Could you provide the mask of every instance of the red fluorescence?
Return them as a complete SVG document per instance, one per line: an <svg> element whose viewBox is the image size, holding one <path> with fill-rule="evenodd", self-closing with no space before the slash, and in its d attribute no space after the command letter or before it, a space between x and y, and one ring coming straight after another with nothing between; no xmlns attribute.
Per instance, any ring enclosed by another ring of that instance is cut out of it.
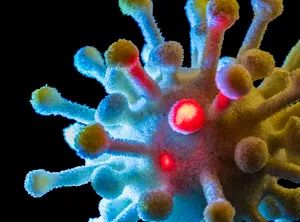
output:
<svg viewBox="0 0 300 222"><path fill-rule="evenodd" d="M220 92L219 93L216 98L214 102L216 104L214 104L217 111L222 111L229 107L230 104L232 100L230 99Z"/></svg>
<svg viewBox="0 0 300 222"><path fill-rule="evenodd" d="M170 170L174 169L175 165L175 160L172 155L168 154L169 153L164 153L159 156L159 163L161 168L165 170Z"/></svg>
<svg viewBox="0 0 300 222"><path fill-rule="evenodd" d="M189 99L184 99L175 103L171 109L169 113L169 123L173 130L180 133L185 134L189 134L194 132L198 130L203 126L204 122L204 112L202 108L199 103L198 104L195 100Z"/></svg>
<svg viewBox="0 0 300 222"><path fill-rule="evenodd" d="M141 87L146 93L150 98L155 100L159 99L161 95L161 91L157 83L152 79L151 78L142 67L139 62L134 62L136 63L133 63L129 70L129 73L133 78Z"/></svg>
<svg viewBox="0 0 300 222"><path fill-rule="evenodd" d="M208 20L207 22L209 27L212 28L219 30L224 30L228 28L229 28L232 23L231 20L227 19L229 18L225 16L226 15L220 16L221 15L217 16L210 15L208 16Z"/></svg>

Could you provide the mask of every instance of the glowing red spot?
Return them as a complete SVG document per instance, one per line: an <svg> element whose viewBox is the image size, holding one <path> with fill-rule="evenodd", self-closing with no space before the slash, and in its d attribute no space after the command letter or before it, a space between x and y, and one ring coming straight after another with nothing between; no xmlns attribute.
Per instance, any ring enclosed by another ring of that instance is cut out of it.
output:
<svg viewBox="0 0 300 222"><path fill-rule="evenodd" d="M137 83L139 85L143 88L142 89L146 91L146 96L147 94L150 98L155 100L160 98L161 94L160 88L159 87L153 79L148 75L139 62L135 61L135 63L133 60L132 66L128 69L129 73Z"/></svg>
<svg viewBox="0 0 300 222"><path fill-rule="evenodd" d="M165 170L170 170L174 169L175 165L175 160L172 155L171 155L167 153L164 153L160 155L159 160L160 167Z"/></svg>
<svg viewBox="0 0 300 222"><path fill-rule="evenodd" d="M229 107L230 104L232 100L230 99L220 92L219 93L216 98L214 102L214 105L217 111L222 111Z"/></svg>
<svg viewBox="0 0 300 222"><path fill-rule="evenodd" d="M198 104L195 100L189 99L184 99L175 103L171 109L169 113L169 123L173 130L180 133L185 134L189 134L194 132L198 130L203 126L204 122L204 112L202 108L199 103Z"/></svg>

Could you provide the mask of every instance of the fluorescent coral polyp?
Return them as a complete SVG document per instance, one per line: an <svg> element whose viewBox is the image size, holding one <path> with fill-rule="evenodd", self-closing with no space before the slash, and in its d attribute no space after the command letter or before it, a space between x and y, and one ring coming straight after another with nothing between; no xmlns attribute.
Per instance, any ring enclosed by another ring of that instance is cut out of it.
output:
<svg viewBox="0 0 300 222"><path fill-rule="evenodd" d="M25 180L25 188L32 197L41 197L53 189L68 186L79 186L90 182L96 193L104 198L99 203L100 217L89 222L120 221L184 221L189 222L200 221L213 222L285 220L289 221L300 220L300 188L290 189L281 186L277 183L280 177L300 184L300 40L287 57L282 67L276 67L273 56L259 48L268 24L283 12L283 0L252 0L254 18L236 58L220 57L221 49L225 31L231 27L239 17L239 6L236 0L187 0L186 13L191 25L191 68L182 67L183 49L178 42L164 40L153 17L152 0L119 0L120 9L126 15L132 16L140 26L146 42L141 56L145 65L141 64L139 49L130 41L121 39L111 45L102 57L96 48L88 46L81 49L75 54L75 66L79 72L102 83L109 95L104 98L96 109L73 103L63 98L55 88L45 86L33 92L31 103L36 112L42 115L59 115L78 121L64 130L65 140L86 164L72 169L53 173L42 170L35 170L28 173ZM262 84L255 89L253 81L263 79Z"/></svg>

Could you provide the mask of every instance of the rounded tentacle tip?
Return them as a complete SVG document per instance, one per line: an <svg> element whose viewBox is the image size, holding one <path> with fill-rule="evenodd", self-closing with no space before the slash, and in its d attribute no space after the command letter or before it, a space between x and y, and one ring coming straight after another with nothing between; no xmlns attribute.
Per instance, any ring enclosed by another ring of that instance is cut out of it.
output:
<svg viewBox="0 0 300 222"><path fill-rule="evenodd" d="M171 195L161 190L154 190L146 192L140 197L140 198L138 206L138 211L140 218L146 221L158 221L167 219L171 213L172 212L174 203Z"/></svg>
<svg viewBox="0 0 300 222"><path fill-rule="evenodd" d="M273 20L282 14L284 6L283 5L283 0L251 0L251 2L255 15L261 16L262 17L270 21Z"/></svg>
<svg viewBox="0 0 300 222"><path fill-rule="evenodd" d="M127 68L135 64L139 59L139 51L135 45L130 41L123 39L121 39L109 46L108 50L106 51L105 56L106 64L113 67L118 67Z"/></svg>
<svg viewBox="0 0 300 222"><path fill-rule="evenodd" d="M195 4L193 4L198 13L199 16L201 17L205 16L207 5L207 4L209 0L194 0L193 3Z"/></svg>
<svg viewBox="0 0 300 222"><path fill-rule="evenodd" d="M36 90L32 93L31 100L30 99L31 104L35 110L37 112L44 115L49 115L51 114L51 110L56 106L62 104L64 101L59 92L54 88L50 87L46 85L47 86L41 87L42 88Z"/></svg>
<svg viewBox="0 0 300 222"><path fill-rule="evenodd" d="M187 0L187 2L185 8L185 9L187 13L188 18L192 20L193 22L195 19L197 24L197 20L200 19L199 23L200 22L205 22L206 18L206 12L207 4L209 0Z"/></svg>
<svg viewBox="0 0 300 222"><path fill-rule="evenodd" d="M141 11L144 12L152 12L153 4L151 0L119 0L119 7L123 14L127 15L134 16L134 14Z"/></svg>
<svg viewBox="0 0 300 222"><path fill-rule="evenodd" d="M249 137L242 139L237 145L235 151L235 161L240 170L241 170L246 173L252 173L256 172L260 170L265 166L267 162L269 157L269 153L268 148L266 142L259 138L255 137Z"/></svg>
<svg viewBox="0 0 300 222"><path fill-rule="evenodd" d="M148 62L153 66L161 70L164 70L175 69L181 66L183 62L184 57L183 56L184 52L182 47L179 42L172 41L168 41L170 42L166 42L155 48L151 51L149 56L149 60Z"/></svg>
<svg viewBox="0 0 300 222"><path fill-rule="evenodd" d="M236 100L241 98L247 95L251 90L253 86L252 78L251 77L249 73L243 66L234 64L233 64L226 66L219 71L216 75L215 80L217 87L221 92L224 95L229 98L233 100Z"/></svg>
<svg viewBox="0 0 300 222"><path fill-rule="evenodd" d="M273 71L275 67L275 62L274 58L270 53L263 51L259 49L250 49L244 53L241 59L241 63L249 72L254 80L256 80L264 78L270 75Z"/></svg>
<svg viewBox="0 0 300 222"><path fill-rule="evenodd" d="M125 185L120 178L120 177L117 172L112 169L111 168L106 166L107 167L100 167L95 170L91 176L91 184L96 193L101 196L108 199L114 199L121 195L123 191L123 189Z"/></svg>
<svg viewBox="0 0 300 222"><path fill-rule="evenodd" d="M119 93L114 93L105 97L100 103L95 114L95 120L100 123L106 125L104 126L111 125L118 125L127 118L127 113L128 115L129 109L128 102L125 96Z"/></svg>
<svg viewBox="0 0 300 222"><path fill-rule="evenodd" d="M88 77L94 77L93 73L96 72L100 74L104 75L105 71L105 66L104 61L100 52L94 47L88 46L86 46L78 50L74 56L74 65L77 70L84 75ZM101 77L104 78L104 77L105 76Z"/></svg>
<svg viewBox="0 0 300 222"><path fill-rule="evenodd" d="M225 30L231 27L239 17L239 5L237 1L235 0L211 0L208 2L207 9L207 23L209 28L214 28L221 29L221 30L225 29Z"/></svg>
<svg viewBox="0 0 300 222"><path fill-rule="evenodd" d="M206 222L233 222L233 219L235 215L235 210L229 202L225 201L218 201L211 203L205 208L204 213L204 217Z"/></svg>
<svg viewBox="0 0 300 222"><path fill-rule="evenodd" d="M28 193L29 194L34 197L37 198L41 197L53 189L53 186L54 180L51 174L51 173L48 172L42 169L38 170L34 170L29 172L26 176L24 184L25 189Z"/></svg>
<svg viewBox="0 0 300 222"><path fill-rule="evenodd" d="M104 152L105 152L110 142L110 139L105 130L101 125L96 123L88 126L83 129L76 137L74 143L76 150L78 150L78 154L86 158L92 159L96 158L102 154Z"/></svg>

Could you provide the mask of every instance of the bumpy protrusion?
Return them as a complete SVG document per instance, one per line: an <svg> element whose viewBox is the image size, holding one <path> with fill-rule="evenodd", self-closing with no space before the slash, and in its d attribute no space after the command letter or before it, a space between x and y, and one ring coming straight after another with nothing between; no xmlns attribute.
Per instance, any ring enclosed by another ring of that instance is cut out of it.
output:
<svg viewBox="0 0 300 222"><path fill-rule="evenodd" d="M274 128L279 131L283 129L286 125L290 119L291 117L295 116L300 118L300 104L299 102L295 102L297 103L285 109L278 113L273 117L276 122L274 124Z"/></svg>
<svg viewBox="0 0 300 222"><path fill-rule="evenodd" d="M284 144L287 150L294 151L294 152L299 154L300 157L300 117L292 116L284 129L284 130L281 136L282 144Z"/></svg>
<svg viewBox="0 0 300 222"><path fill-rule="evenodd" d="M221 183L218 177L214 171L208 169L204 169L201 173L199 177L207 203L207 205L203 213L205 221L208 222L233 222L233 219L235 215L235 210L229 202L225 199Z"/></svg>
<svg viewBox="0 0 300 222"><path fill-rule="evenodd" d="M288 151L292 151L294 154L298 154L300 157L300 112L298 113L299 117L295 116L292 116L288 115L289 119L286 124L286 121L284 121L285 126L283 130L279 131L276 135L272 135L272 140L273 149L275 150L279 149L283 147ZM300 103L297 104L293 106L295 107L290 107L289 110L291 112L298 109L299 112L300 110ZM277 121L282 121L282 118ZM291 109L294 108L294 110ZM295 115L297 114L296 112Z"/></svg>
<svg viewBox="0 0 300 222"><path fill-rule="evenodd" d="M74 57L74 65L79 72L88 77L96 79L99 82L103 84L105 88L108 93L121 93L125 95L129 101L129 103L135 103L140 97L134 87L122 72L111 68L107 68L102 57L101 53L95 48L90 46L86 46L77 51Z"/></svg>
<svg viewBox="0 0 300 222"><path fill-rule="evenodd" d="M235 22L239 17L239 6L236 0L212 0L208 2L207 11L207 23L209 28L226 29L230 28Z"/></svg>
<svg viewBox="0 0 300 222"><path fill-rule="evenodd" d="M87 124L94 122L94 116L95 110L89 108L85 106L70 102L61 97L60 93L54 88L47 86L46 86L34 91L31 98L31 103L36 112L42 115L60 115L65 117L71 119Z"/></svg>
<svg viewBox="0 0 300 222"><path fill-rule="evenodd" d="M201 24L194 26L190 33L191 37L191 40L194 46L197 50L194 56L195 57L194 60L192 68L199 68L201 62L205 47L206 37L207 31L207 27L206 23L201 23Z"/></svg>
<svg viewBox="0 0 300 222"><path fill-rule="evenodd" d="M290 76L289 72L284 69L280 68L274 68L274 69L271 75L265 78L264 79L262 83L258 88L258 90L262 96L266 99L267 99L273 96L287 88L291 83Z"/></svg>
<svg viewBox="0 0 300 222"><path fill-rule="evenodd" d="M283 11L283 0L251 0L251 2L254 12L254 18L250 27L247 32L246 36L237 56L237 61L240 61L241 57L244 53L250 49L259 48L265 32L269 23L270 22L280 15Z"/></svg>
<svg viewBox="0 0 300 222"><path fill-rule="evenodd" d="M105 87L107 93L112 94L120 93L124 95L127 99L129 104L134 104L141 99L141 97L138 92L136 88L134 86L122 71L114 69L115 68L109 68L106 70Z"/></svg>
<svg viewBox="0 0 300 222"><path fill-rule="evenodd" d="M138 211L139 213L140 218L141 218L146 221L159 221L167 219L171 212L172 212L173 206L173 199L171 195L161 190L151 190L153 191L146 192L142 195L139 201Z"/></svg>
<svg viewBox="0 0 300 222"><path fill-rule="evenodd" d="M251 3L252 4L255 15L262 16L264 16L264 18L269 20L270 21L274 20L276 18L283 13L283 1L281 0L252 0Z"/></svg>
<svg viewBox="0 0 300 222"><path fill-rule="evenodd" d="M67 127L63 129L63 133L65 141L69 146L71 149L77 151L75 146L75 142L74 141L76 137L82 130L85 126L86 125L76 122Z"/></svg>
<svg viewBox="0 0 300 222"><path fill-rule="evenodd" d="M125 186L124 182L120 180L119 176L120 176L118 172L109 167L99 167L99 168L95 170L91 176L91 184L97 194L103 197L108 199L112 199L116 198L121 195Z"/></svg>
<svg viewBox="0 0 300 222"><path fill-rule="evenodd" d="M253 49L246 51L243 55L241 59L241 64L248 70L251 75L253 80L256 80L264 78L270 75L275 67L275 61L273 57L270 53L257 49Z"/></svg>
<svg viewBox="0 0 300 222"><path fill-rule="evenodd" d="M149 12L152 10L153 5L151 0L120 0L119 2L119 6L121 10L124 14L133 16L136 12L140 11L144 11Z"/></svg>
<svg viewBox="0 0 300 222"><path fill-rule="evenodd" d="M140 155L150 155L151 151L146 145L134 141L120 140L111 138L100 124L97 123L84 127L80 133L76 136L74 145L78 155L85 158L89 159L93 159L97 158L104 153L108 153L116 155L125 155L126 153Z"/></svg>
<svg viewBox="0 0 300 222"><path fill-rule="evenodd" d="M300 69L297 70L290 74L291 79L291 83L290 83L288 88L287 88L283 91L268 99L263 103L259 106L258 106L254 112L256 120L260 121L261 120L268 118L278 112L290 105L291 105L297 101L299 101L300 95Z"/></svg>
<svg viewBox="0 0 300 222"><path fill-rule="evenodd" d="M229 202L219 201L221 202L216 201L206 207L204 213L204 217L206 222L233 222L234 214L235 216L235 211L231 204Z"/></svg>
<svg viewBox="0 0 300 222"><path fill-rule="evenodd" d="M224 63L227 62L229 63L219 70L218 71L215 78L216 86L220 91L216 97L211 105L211 112L216 116L220 115L224 111L228 108L233 100L237 100L242 98L248 94L252 90L253 86L252 80L250 75L246 69L243 66L234 64L234 62L230 58L223 57ZM223 66L220 62L219 61L219 66Z"/></svg>
<svg viewBox="0 0 300 222"><path fill-rule="evenodd" d="M209 0L188 0L185 7L187 17L191 25L191 28L201 23L205 23L206 17L206 12L207 4Z"/></svg>
<svg viewBox="0 0 300 222"><path fill-rule="evenodd" d="M169 41L162 44L152 50L149 56L149 60L148 62L153 66L162 71L173 72L182 65L183 61L183 54L184 52L182 46L177 42L173 41Z"/></svg>
<svg viewBox="0 0 300 222"><path fill-rule="evenodd" d="M95 120L106 128L111 129L122 129L122 127L127 128L128 126L137 125L140 127L135 131L138 133L132 132L129 134L128 130L123 133L123 136L126 135L125 139L144 141L147 132L142 130L146 124L154 124L155 122L151 118L149 122L149 113L140 112L140 110L134 110L130 107L126 98L124 95L118 93L114 93L105 97L99 104L95 113ZM111 135L114 137L120 137L120 131L116 131L112 133L110 130ZM140 104L134 104L136 108ZM141 139L139 135L141 135Z"/></svg>
<svg viewBox="0 0 300 222"><path fill-rule="evenodd" d="M200 26L206 26L206 11L208 0L188 0L185 7L187 17L190 23L191 32L190 30L191 47L190 52L191 50L191 67L194 68L199 68L205 45L206 29L205 27L205 32L198 32ZM199 37L203 40L199 42Z"/></svg>
<svg viewBox="0 0 300 222"><path fill-rule="evenodd" d="M105 97L100 103L95 114L95 117L96 121L104 125L119 125L128 122L130 122L130 117L131 111L129 110L128 103L126 97L121 94L120 94L114 93L116 94L111 94Z"/></svg>
<svg viewBox="0 0 300 222"><path fill-rule="evenodd" d="M73 103L61 97L56 89L46 86L33 92L31 103L36 112L45 115L60 115L79 121L64 130L65 141L85 161L86 165L59 172L48 172L44 170L29 171L25 179L25 190L34 197L41 197L55 188L67 186L79 186L90 182L96 193L103 197L99 204L100 218L90 219L90 222L123 221L193 221L210 222L257 221L264 222L268 219L283 222L300 219L300 188L288 189L277 185L278 178L300 183L300 78L299 41L287 57L282 68L275 68L275 62L272 55L259 49L262 38L269 22L276 18L283 11L282 0L251 0L255 16L237 57L220 57L222 43L225 32L239 18L239 6L236 0L187 0L186 12L191 25L191 55L192 67L181 67L183 62L183 50L180 44L173 41L165 42L159 31L153 17L153 6L151 0L119 0L119 5L123 14L132 16L138 23L146 40L142 54L145 70L139 61L139 50L132 42L122 39L112 44L105 53L105 63L96 48L89 46L81 48L74 57L74 64L78 71L88 77L94 78L103 84L108 94L100 103L97 110ZM253 81L264 78L262 85L257 88L253 87Z"/></svg>
<svg viewBox="0 0 300 222"><path fill-rule="evenodd" d="M151 0L119 0L119 6L121 10L125 15L129 15L133 17L141 28L143 35L148 46L151 49L162 43L164 41L155 22L153 15L153 5Z"/></svg>
<svg viewBox="0 0 300 222"><path fill-rule="evenodd" d="M252 137L247 137L249 138L242 139L237 145L235 151L235 161L240 170L241 170L246 173L253 173L258 171L262 169L266 164L268 160L269 156L268 148L266 143L262 140L260 138Z"/></svg>
<svg viewBox="0 0 300 222"><path fill-rule="evenodd" d="M249 73L243 66L239 65L230 65L226 67L225 67L218 72L215 79L217 87L220 90L222 94L229 98L233 100L239 99L243 97L249 93L253 86L252 80L250 75Z"/></svg>
<svg viewBox="0 0 300 222"><path fill-rule="evenodd" d="M25 180L25 188L29 194L36 198L41 197L55 188L71 186L79 186L87 183L90 181L90 177L92 173L98 166L98 165L94 166L84 166L76 167L72 169L59 172L52 173L44 170L43 169L37 170L32 171L27 174Z"/></svg>
<svg viewBox="0 0 300 222"><path fill-rule="evenodd" d="M299 92L300 90L298 86L299 86L300 82L300 68L299 68L297 69L292 72L291 73L291 78L292 82L291 86L295 88L296 88L297 94L298 96L300 92Z"/></svg>
<svg viewBox="0 0 300 222"><path fill-rule="evenodd" d="M239 18L239 6L236 0L212 0L208 2L207 9L207 36L204 53L202 58L200 71L202 76L206 81L206 85L210 90L215 89L214 79L218 64L218 60L220 56L222 43L223 41L225 31L233 25L235 21Z"/></svg>
<svg viewBox="0 0 300 222"><path fill-rule="evenodd" d="M149 55L148 65L155 69L156 69L160 72L162 79L159 83L162 88L165 88L170 86L174 84L174 77L173 75L176 70L182 66L183 60L183 56L184 52L182 46L177 42L173 41L169 41L162 44L153 49Z"/></svg>
<svg viewBox="0 0 300 222"><path fill-rule="evenodd" d="M98 81L102 83L104 82L106 67L104 63L104 61L99 51L95 48L90 46L86 46L77 51L77 52L74 56L74 65L79 72L84 75L91 78L95 78Z"/></svg>
<svg viewBox="0 0 300 222"><path fill-rule="evenodd" d="M51 87L46 86L34 91L32 94L32 104L35 109L36 107L36 110L41 109L50 109L53 107L61 105L64 101L60 94L56 89Z"/></svg>
<svg viewBox="0 0 300 222"><path fill-rule="evenodd" d="M30 194L34 197L40 197L47 193L51 190L53 189L54 178L52 177L51 173L48 172L44 170L34 170L36 171L31 171L31 172L27 174L25 181L25 188L28 192Z"/></svg>
<svg viewBox="0 0 300 222"><path fill-rule="evenodd" d="M126 68L135 65L135 64L139 59L139 52L136 46L130 41L124 39L120 39L119 41L112 44L108 49L105 54L106 63L110 66L117 67L122 67Z"/></svg>
<svg viewBox="0 0 300 222"><path fill-rule="evenodd" d="M292 71L296 70L296 69L300 68L300 40L298 40L297 44L292 48L290 52L286 58L282 67L283 68L291 72Z"/></svg>
<svg viewBox="0 0 300 222"><path fill-rule="evenodd" d="M91 125L86 127L78 134L76 139L75 140L75 146L76 146L79 153L78 154L88 158L96 157L100 155L108 145L109 141L109 138L103 127L99 124L93 124Z"/></svg>
<svg viewBox="0 0 300 222"><path fill-rule="evenodd" d="M300 166L296 164L290 163L276 159L275 157L270 157L264 169L265 172L271 175L282 179L286 179L292 181L296 183L300 183Z"/></svg>
<svg viewBox="0 0 300 222"><path fill-rule="evenodd" d="M100 218L95 218L95 220L89 220L89 222L96 222L117 221L130 221L135 222L139 220L139 219L136 208L137 203L136 202L131 196L129 193L131 191L129 188L125 188L123 193L121 195L114 199L107 199L103 198L100 202L99 206L99 210L101 215Z"/></svg>
<svg viewBox="0 0 300 222"><path fill-rule="evenodd" d="M142 89L147 97L157 101L161 97L161 92L159 87L154 80L153 81L145 71L141 65L139 59L139 52L136 46L130 41L122 39L117 42L113 43L108 49L105 54L106 63L110 66L122 69L130 75L133 79Z"/></svg>

